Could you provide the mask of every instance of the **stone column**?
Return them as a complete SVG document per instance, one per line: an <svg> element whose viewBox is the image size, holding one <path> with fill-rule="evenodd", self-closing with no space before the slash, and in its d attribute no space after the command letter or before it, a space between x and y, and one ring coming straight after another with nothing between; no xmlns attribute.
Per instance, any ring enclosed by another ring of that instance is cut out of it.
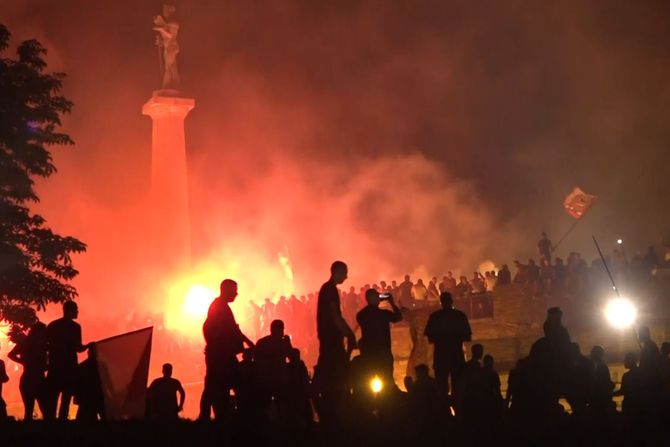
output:
<svg viewBox="0 0 670 447"><path fill-rule="evenodd" d="M153 219L151 226L153 230L149 237L154 239L154 250L157 260L165 267L187 266L190 262L191 241L190 228L188 182L184 124L184 119L195 104L195 99L175 96L162 96L159 90L143 105L142 114L152 117L152 144L151 203Z"/></svg>

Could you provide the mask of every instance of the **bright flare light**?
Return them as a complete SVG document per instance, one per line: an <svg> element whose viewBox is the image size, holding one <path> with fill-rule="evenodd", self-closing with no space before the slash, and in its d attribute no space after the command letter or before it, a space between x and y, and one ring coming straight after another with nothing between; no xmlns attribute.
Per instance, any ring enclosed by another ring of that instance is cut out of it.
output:
<svg viewBox="0 0 670 447"><path fill-rule="evenodd" d="M624 329L630 327L635 321L637 317L637 309L631 301L624 298L615 298L608 303L605 309L605 315L609 323L614 327L618 329Z"/></svg>
<svg viewBox="0 0 670 447"><path fill-rule="evenodd" d="M204 286L196 284L190 287L184 300L183 308L184 312L194 317L204 320L207 314L210 305L217 295L216 292Z"/></svg>
<svg viewBox="0 0 670 447"><path fill-rule="evenodd" d="M382 391L383 387L383 383L381 379L377 376L374 376L370 383L370 387L373 393L377 394Z"/></svg>
<svg viewBox="0 0 670 447"><path fill-rule="evenodd" d="M623 244L623 240L621 239L617 239L616 243L617 241L617 245L618 243L619 245Z"/></svg>

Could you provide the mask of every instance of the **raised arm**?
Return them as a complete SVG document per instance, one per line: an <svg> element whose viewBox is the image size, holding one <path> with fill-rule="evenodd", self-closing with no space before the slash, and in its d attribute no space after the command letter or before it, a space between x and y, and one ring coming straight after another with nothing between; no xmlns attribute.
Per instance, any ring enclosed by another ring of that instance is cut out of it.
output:
<svg viewBox="0 0 670 447"><path fill-rule="evenodd" d="M400 308L395 303L393 295L390 294L389 297L388 301L392 308L393 312L393 317L391 321L394 323L397 322L401 321L403 318Z"/></svg>

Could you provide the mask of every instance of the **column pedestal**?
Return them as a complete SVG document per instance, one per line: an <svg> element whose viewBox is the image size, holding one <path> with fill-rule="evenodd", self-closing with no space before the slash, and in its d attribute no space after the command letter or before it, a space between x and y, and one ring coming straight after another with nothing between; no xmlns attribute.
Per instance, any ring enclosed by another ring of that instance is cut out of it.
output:
<svg viewBox="0 0 670 447"><path fill-rule="evenodd" d="M191 240L187 165L185 144L184 119L196 104L193 98L165 95L173 92L157 91L143 106L142 113L152 118L152 137L151 190L150 194L153 220L151 224L153 232L148 237L153 238L156 259L167 267L185 266L190 263Z"/></svg>

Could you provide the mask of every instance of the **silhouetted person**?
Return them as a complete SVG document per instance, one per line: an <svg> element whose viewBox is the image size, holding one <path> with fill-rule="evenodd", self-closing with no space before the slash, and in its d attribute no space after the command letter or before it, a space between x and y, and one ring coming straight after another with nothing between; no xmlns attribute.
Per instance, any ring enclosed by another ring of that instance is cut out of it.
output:
<svg viewBox="0 0 670 447"><path fill-rule="evenodd" d="M453 395L465 362L463 350L463 342L471 340L471 331L467 317L464 313L453 308L453 300L450 293L446 292L440 295L440 300L443 308L431 314L426 325L425 334L429 342L434 345L434 365L435 377L443 392L447 394L450 390Z"/></svg>
<svg viewBox="0 0 670 447"><path fill-rule="evenodd" d="M565 391L566 398L575 416L579 416L583 415L587 407L591 390L591 383L592 363L587 357L581 354L580 348L577 343L571 343L570 348L570 361L567 374L567 379Z"/></svg>
<svg viewBox="0 0 670 447"><path fill-rule="evenodd" d="M95 344L90 344L88 352L88 358L78 365L78 374L75 389L74 401L78 406L76 417L77 421L82 421L91 422L99 420L104 420L104 397L98 369L97 354Z"/></svg>
<svg viewBox="0 0 670 447"><path fill-rule="evenodd" d="M19 341L15 346L8 354L8 358L22 365L23 369L19 384L19 388L24 407L24 420L32 420L36 401L39 405L41 410L44 414L43 399L45 388L45 373L47 369L47 326L43 323L37 321L31 328L26 337Z"/></svg>
<svg viewBox="0 0 670 447"><path fill-rule="evenodd" d="M649 328L645 326L641 326L638 331L638 341L640 346L639 371L643 379L644 389L644 396L645 406L652 411L656 411L662 399L662 391L663 383L661 375L661 368L660 351L656 343L652 340Z"/></svg>
<svg viewBox="0 0 670 447"><path fill-rule="evenodd" d="M629 421L636 421L642 415L644 407L644 383L637 364L637 357L635 353L629 352L624 356L624 365L627 370L622 376L620 389L613 394L623 396L622 407L622 413Z"/></svg>
<svg viewBox="0 0 670 447"><path fill-rule="evenodd" d="M415 367L415 379L412 381L408 375L409 381L405 383L408 393L409 413L412 417L414 423L418 425L418 429L431 424L441 418L439 411L440 407L439 391L436 380L429 375L429 368L424 364L420 364Z"/></svg>
<svg viewBox="0 0 670 447"><path fill-rule="evenodd" d="M230 304L234 301L238 294L237 282L226 278L220 285L220 296L214 299L209 308L207 318L203 326L203 334L206 342L205 353L206 372L203 391L200 404L199 420L209 420L211 411L213 407L215 420L221 420L227 412L229 414L232 410L230 403L230 392L236 384L238 372L238 365L237 354L243 352L243 343L252 348L254 344L241 331L235 320Z"/></svg>
<svg viewBox="0 0 670 447"><path fill-rule="evenodd" d="M481 362L484 350L482 344L476 343L471 346L471 357L464 365L460 380L457 384L457 400L460 413L470 419L481 409L481 394L482 366Z"/></svg>
<svg viewBox="0 0 670 447"><path fill-rule="evenodd" d="M511 415L516 418L525 419L532 410L533 400L531 379L530 375L529 362L527 358L522 358L517 360L516 365L509 373L507 390L505 398L505 407L510 409Z"/></svg>
<svg viewBox="0 0 670 447"><path fill-rule="evenodd" d="M158 420L174 420L178 419L178 414L183 410L186 394L180 381L172 377L173 371L173 366L169 363L162 365L162 377L155 379L148 388L148 411L150 418Z"/></svg>
<svg viewBox="0 0 670 447"><path fill-rule="evenodd" d="M614 384L611 380L609 370L604 361L604 356L605 352L602 346L594 346L591 351L590 358L592 366L591 379L591 390L589 402L589 407L593 414L600 416L605 416L614 410L612 399L612 395Z"/></svg>
<svg viewBox="0 0 670 447"><path fill-rule="evenodd" d="M483 357L480 383L481 393L481 407L482 417L485 423L481 425L494 427L501 417L503 408L503 401L501 391L501 383L499 375L494 367L494 358L488 354Z"/></svg>
<svg viewBox="0 0 670 447"><path fill-rule="evenodd" d="M511 272L508 267L507 264L503 264L497 276L496 286L508 285L511 284Z"/></svg>
<svg viewBox="0 0 670 447"><path fill-rule="evenodd" d="M388 380L393 378L393 357L391 349L391 342L390 325L402 320L402 313L395 303L392 294L386 298L394 311L379 309L380 299L380 293L373 289L367 289L365 296L367 304L356 316L356 320L361 328L362 335L359 344L362 360L370 372L379 374Z"/></svg>
<svg viewBox="0 0 670 447"><path fill-rule="evenodd" d="M313 416L310 401L310 380L307 368L305 364L301 359L299 349L293 348L290 352L287 368L288 372L288 384L286 392L286 409L290 422L295 423L300 426L308 426L313 420Z"/></svg>
<svg viewBox="0 0 670 447"><path fill-rule="evenodd" d="M52 322L47 326L48 350L48 370L47 374L44 419L55 419L57 402L60 395L60 405L58 409L58 419L63 420L68 419L70 404L73 394L77 375L78 359L77 354L86 350L87 346L82 345L81 326L74 321L78 316L78 305L72 301L66 301L63 305L63 317Z"/></svg>
<svg viewBox="0 0 670 447"><path fill-rule="evenodd" d="M236 406L238 414L242 421L256 423L260 409L260 397L258 388L257 372L254 361L254 349L246 348L242 354L242 360L239 364L238 368L239 372L239 378L236 385L235 394Z"/></svg>
<svg viewBox="0 0 670 447"><path fill-rule="evenodd" d="M274 401L278 410L282 410L281 407L282 393L286 387L288 370L286 364L293 348L290 339L284 332L284 324L282 320L273 320L270 326L270 335L264 337L257 341L254 355L259 389L263 397L264 405L269 406Z"/></svg>
<svg viewBox="0 0 670 447"><path fill-rule="evenodd" d="M320 419L327 424L332 423L337 411L336 407L342 403L346 393L346 389L349 357L351 352L356 346L355 335L342 316L340 304L340 296L337 286L341 284L347 279L348 273L347 265L340 261L336 261L331 265L330 278L321 288L318 295L317 314L317 332L319 343L319 355L315 373L315 379L318 391L321 395L318 406ZM347 340L346 350L343 341Z"/></svg>
<svg viewBox="0 0 670 447"><path fill-rule="evenodd" d="M3 384L9 382L9 376L7 375L4 361L0 359L0 422L1 422L7 419L6 403L3 398L2 394Z"/></svg>
<svg viewBox="0 0 670 447"><path fill-rule="evenodd" d="M546 259L549 263L551 260L551 255L553 248L551 241L545 232L541 233L541 238L538 242L538 248L539 254L541 259Z"/></svg>
<svg viewBox="0 0 670 447"><path fill-rule="evenodd" d="M554 418L562 412L562 408L558 403L559 397L564 394L567 387L568 377L568 367L571 357L571 341L567 330L562 324L562 311L557 307L548 309L546 321L543 326L544 336L532 345L529 356L530 379L533 385L533 393L534 405L537 409L535 416L542 418Z"/></svg>

